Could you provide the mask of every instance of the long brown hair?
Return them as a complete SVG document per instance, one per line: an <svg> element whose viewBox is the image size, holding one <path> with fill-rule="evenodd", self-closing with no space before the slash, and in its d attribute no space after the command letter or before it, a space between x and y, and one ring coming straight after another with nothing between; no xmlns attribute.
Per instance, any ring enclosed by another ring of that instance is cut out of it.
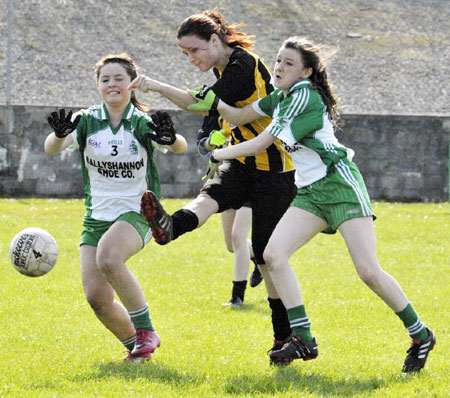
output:
<svg viewBox="0 0 450 398"><path fill-rule="evenodd" d="M138 67L130 57L125 52L120 54L116 54L108 55L104 57L97 62L95 66L95 72L97 81L98 81L102 67L108 64L113 63L117 63L123 66L127 73L130 77L132 82L138 75ZM138 100L134 91L132 91L131 96L131 101L134 106L138 109L144 112L149 112L149 105Z"/></svg>
<svg viewBox="0 0 450 398"><path fill-rule="evenodd" d="M228 25L219 11L221 9L216 7L212 10L206 10L199 14L195 14L185 19L178 28L177 35L177 39L190 35L194 35L204 40L209 41L212 34L217 34L221 41L225 43L231 47L240 46L244 48L249 49L254 46L254 36L241 32L237 31L237 28L243 26L243 23L239 23Z"/></svg>
<svg viewBox="0 0 450 398"><path fill-rule="evenodd" d="M312 88L320 94L330 116L334 124L336 125L339 118L338 105L338 100L334 93L326 71L326 61L337 51L334 49L320 46L312 42L308 39L304 37L293 36L285 40L282 45L282 48L290 48L299 51L304 67L313 69L310 78L312 84Z"/></svg>

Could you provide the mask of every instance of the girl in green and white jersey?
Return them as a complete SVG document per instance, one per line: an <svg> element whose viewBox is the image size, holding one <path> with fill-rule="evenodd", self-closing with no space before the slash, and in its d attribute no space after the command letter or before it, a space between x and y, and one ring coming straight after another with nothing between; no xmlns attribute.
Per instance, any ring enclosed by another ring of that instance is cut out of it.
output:
<svg viewBox="0 0 450 398"><path fill-rule="evenodd" d="M49 154L58 153L71 145L79 149L84 183L86 212L83 222L84 229L81 236L80 255L82 282L87 300L98 318L128 349L126 360L143 361L151 358L151 354L160 344L160 338L153 327L142 287L125 262L144 247L150 239L151 233L148 224L140 213L140 198L147 189L155 189L159 195L159 178L153 156L154 148L180 153L188 148L184 137L176 134L169 116L165 113L158 112L150 118L146 113L149 107L136 99L135 93L128 90L128 85L137 75L137 66L126 54L106 56L96 64L97 86L103 101L101 105L82 110L73 117L71 110L66 117L64 109L52 113L48 120L53 131L45 140L45 151ZM114 299L116 293L121 302Z"/></svg>
<svg viewBox="0 0 450 398"><path fill-rule="evenodd" d="M363 180L356 165L352 161L353 151L339 143L334 134L337 117L337 101L331 89L320 48L305 38L291 37L284 42L278 53L273 73L276 90L243 108L234 108L220 100L216 108L226 120L238 126L266 116L273 117L270 125L254 139L225 149L215 149L212 157L217 161L258 154L278 139L292 157L296 171L297 195L275 229L264 251L264 258L270 271L270 275L287 310L294 337L281 350L270 352L271 360L283 363L297 358L312 359L318 356L318 346L310 331L310 322L305 310L301 290L295 274L289 263L290 256L319 232L334 233L339 230L345 241L359 276L400 318L413 340L403 366L403 372L417 372L424 366L428 355L436 341L435 334L422 323L397 281L380 267L376 254L376 242L373 222L375 218ZM214 103L215 93L207 94L203 91L203 97L195 96L199 102L207 106Z"/></svg>

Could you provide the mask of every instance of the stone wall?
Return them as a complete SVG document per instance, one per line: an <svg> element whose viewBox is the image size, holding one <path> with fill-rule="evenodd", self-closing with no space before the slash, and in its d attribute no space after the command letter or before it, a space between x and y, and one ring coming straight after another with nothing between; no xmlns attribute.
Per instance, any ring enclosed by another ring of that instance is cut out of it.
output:
<svg viewBox="0 0 450 398"><path fill-rule="evenodd" d="M440 202L449 200L449 152L450 118L427 116L360 115L345 115L341 126L343 131L337 134L342 143L353 148L356 152L354 159L364 177L369 194L373 200L397 201L402 202Z"/></svg>
<svg viewBox="0 0 450 398"><path fill-rule="evenodd" d="M440 202L449 200L449 150L450 118L435 116L343 115L339 137L342 143L354 149L356 153L354 160L358 165L364 177L372 200L411 202ZM13 106L9 109L0 105L0 197L56 197L61 198L82 197L82 179L80 170L79 153L66 151L53 157L44 154L43 143L50 130L45 119L54 108L42 106ZM195 144L197 130L201 123L201 118L182 111L169 110L178 132L184 134L190 145L188 151L181 155L157 153L156 158L161 177L163 197L187 198L196 196L201 186L201 179L207 166L207 157L199 156Z"/></svg>

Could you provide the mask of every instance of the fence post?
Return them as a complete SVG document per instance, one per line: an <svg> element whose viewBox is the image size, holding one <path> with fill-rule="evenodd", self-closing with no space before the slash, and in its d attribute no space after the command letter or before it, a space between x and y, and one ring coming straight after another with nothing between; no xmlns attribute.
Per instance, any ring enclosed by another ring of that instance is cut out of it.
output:
<svg viewBox="0 0 450 398"><path fill-rule="evenodd" d="M234 18L236 23L239 22L240 22L240 0L236 0L235 3L235 13Z"/></svg>
<svg viewBox="0 0 450 398"><path fill-rule="evenodd" d="M7 118L7 127L10 134L13 130L13 115L11 102L12 82L12 45L13 23L13 0L8 0L7 33L7 52L6 56L7 60L6 77L6 96Z"/></svg>
<svg viewBox="0 0 450 398"><path fill-rule="evenodd" d="M448 165L447 170L448 176L447 195L447 201L450 202L450 119L446 119L445 121L444 119L444 131L446 131L448 135Z"/></svg>

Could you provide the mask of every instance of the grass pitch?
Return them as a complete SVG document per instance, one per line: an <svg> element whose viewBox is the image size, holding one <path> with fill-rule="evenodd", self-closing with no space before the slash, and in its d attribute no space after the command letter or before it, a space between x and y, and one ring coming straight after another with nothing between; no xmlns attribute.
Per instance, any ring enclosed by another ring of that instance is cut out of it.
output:
<svg viewBox="0 0 450 398"><path fill-rule="evenodd" d="M302 286L307 312L312 322L312 332L319 344L319 357L313 361L296 361L287 368L269 367L267 352L271 345L271 325L264 287L248 288L244 308L237 311L220 305L230 299L233 257L227 252L223 241L219 215L215 215L201 228L180 238L165 247L153 242L129 261L129 265L143 286L150 308L153 322L162 338L162 345L147 364L122 363L123 347L97 320L84 298L80 279L78 245L84 208L82 200L0 199L0 323L0 397L29 398L46 397L196 397L390 397L450 397L449 357L450 259L450 204L406 204L374 203L379 260L383 267L399 281L421 317L435 331L438 341L422 374L402 377L400 371L410 341L401 321L358 279L340 234L332 236L319 235L293 256L292 263ZM15 271L9 261L9 244L16 232L31 226L45 228L55 237L59 245L59 261L48 275L38 278L28 278ZM183 206L189 200L162 200L170 213Z"/></svg>

